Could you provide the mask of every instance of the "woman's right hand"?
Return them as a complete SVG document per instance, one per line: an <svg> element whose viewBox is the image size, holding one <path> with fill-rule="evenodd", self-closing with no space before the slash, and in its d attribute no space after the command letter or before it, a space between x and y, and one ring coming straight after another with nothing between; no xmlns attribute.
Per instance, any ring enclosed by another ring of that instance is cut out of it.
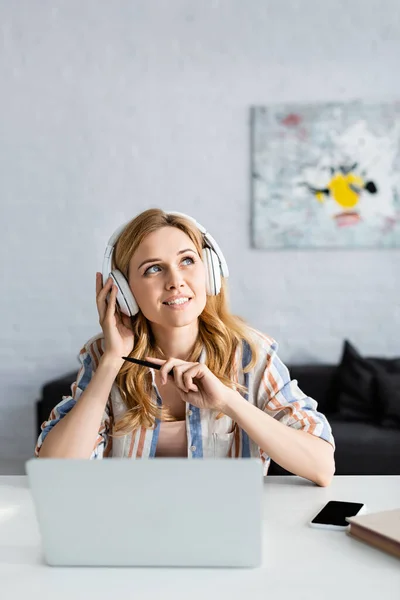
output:
<svg viewBox="0 0 400 600"><path fill-rule="evenodd" d="M121 358L130 354L133 348L134 342L134 335L131 326L130 318L122 313L119 309L116 302L117 294L117 288L110 276L103 287L102 274L97 272L96 275L96 301L99 317L99 322L103 330L105 341L105 353L115 358ZM110 294L109 301L107 299L107 294Z"/></svg>

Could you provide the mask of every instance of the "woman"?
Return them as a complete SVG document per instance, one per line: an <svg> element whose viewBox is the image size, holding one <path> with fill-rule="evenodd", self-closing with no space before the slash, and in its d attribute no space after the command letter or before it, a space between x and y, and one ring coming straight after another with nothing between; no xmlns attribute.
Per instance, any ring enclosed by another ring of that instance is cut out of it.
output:
<svg viewBox="0 0 400 600"><path fill-rule="evenodd" d="M102 274L96 273L96 301L102 333L90 339L80 351L81 368L71 388L71 396L63 397L43 426L34 454L41 457L87 458L120 457L145 458L169 456L202 457L259 457L263 461L265 475L272 459L284 468L321 486L329 485L334 473L334 441L329 423L317 409L316 401L306 396L290 378L288 370L277 357L277 343L229 312L227 297L227 265L220 249L211 236L194 219L180 213L166 213L159 209L150 209L140 214L112 236L106 250ZM162 367L158 370L128 362L122 357L133 357L150 361Z"/></svg>

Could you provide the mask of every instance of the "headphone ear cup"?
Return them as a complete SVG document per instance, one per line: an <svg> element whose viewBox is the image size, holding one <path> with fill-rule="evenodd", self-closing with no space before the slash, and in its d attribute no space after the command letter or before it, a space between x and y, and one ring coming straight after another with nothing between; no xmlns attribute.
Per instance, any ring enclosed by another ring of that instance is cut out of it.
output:
<svg viewBox="0 0 400 600"><path fill-rule="evenodd" d="M202 253L206 271L206 293L211 296L219 294L221 287L221 278L219 262L218 258L216 254L212 249L208 248L204 248Z"/></svg>
<svg viewBox="0 0 400 600"><path fill-rule="evenodd" d="M117 302L123 314L124 314L130 317L135 315L139 312L139 308L133 295L126 279L122 273L118 270L113 270L110 274L114 282L118 289L117 294Z"/></svg>

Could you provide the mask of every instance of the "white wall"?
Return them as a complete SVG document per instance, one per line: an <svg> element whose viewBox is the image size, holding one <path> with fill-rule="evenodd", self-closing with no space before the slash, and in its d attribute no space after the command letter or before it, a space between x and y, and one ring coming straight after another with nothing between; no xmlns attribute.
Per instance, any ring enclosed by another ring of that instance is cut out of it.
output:
<svg viewBox="0 0 400 600"><path fill-rule="evenodd" d="M250 249L249 105L284 101L367 99L389 100L400 97L400 6L398 0L273 0L189 1L177 0L25 0L0 2L1 50L0 57L0 175L2 250L7 259L2 265L0 376L0 457L30 456L34 442L34 403L44 382L77 368L76 355L84 342L99 330L95 300L95 271L100 269L105 242L117 226L143 209L155 206L187 212L207 226L220 243L231 269L232 309L280 341L281 357L287 362L337 362L344 336L350 338L365 354L399 354L399 250L266 252Z"/></svg>

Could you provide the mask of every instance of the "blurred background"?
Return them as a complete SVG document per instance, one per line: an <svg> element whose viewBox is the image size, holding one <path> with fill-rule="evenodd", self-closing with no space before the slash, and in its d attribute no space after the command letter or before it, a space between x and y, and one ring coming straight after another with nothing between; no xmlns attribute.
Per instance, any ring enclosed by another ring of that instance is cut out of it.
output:
<svg viewBox="0 0 400 600"><path fill-rule="evenodd" d="M146 208L155 207L188 213L209 229L222 248L230 268L231 310L278 341L282 360L290 365L339 363L344 339L350 339L362 354L386 357L399 355L400 302L400 249L255 249L251 242L251 106L279 103L342 102L358 99L380 102L400 100L400 8L398 0L223 0L219 1L173 0L4 0L0 2L0 177L2 258L1 262L0 469L16 472L25 459L32 456L37 435L36 406L44 383L78 369L77 354L85 341L100 331L95 300L95 272L101 268L105 246L114 229Z"/></svg>

